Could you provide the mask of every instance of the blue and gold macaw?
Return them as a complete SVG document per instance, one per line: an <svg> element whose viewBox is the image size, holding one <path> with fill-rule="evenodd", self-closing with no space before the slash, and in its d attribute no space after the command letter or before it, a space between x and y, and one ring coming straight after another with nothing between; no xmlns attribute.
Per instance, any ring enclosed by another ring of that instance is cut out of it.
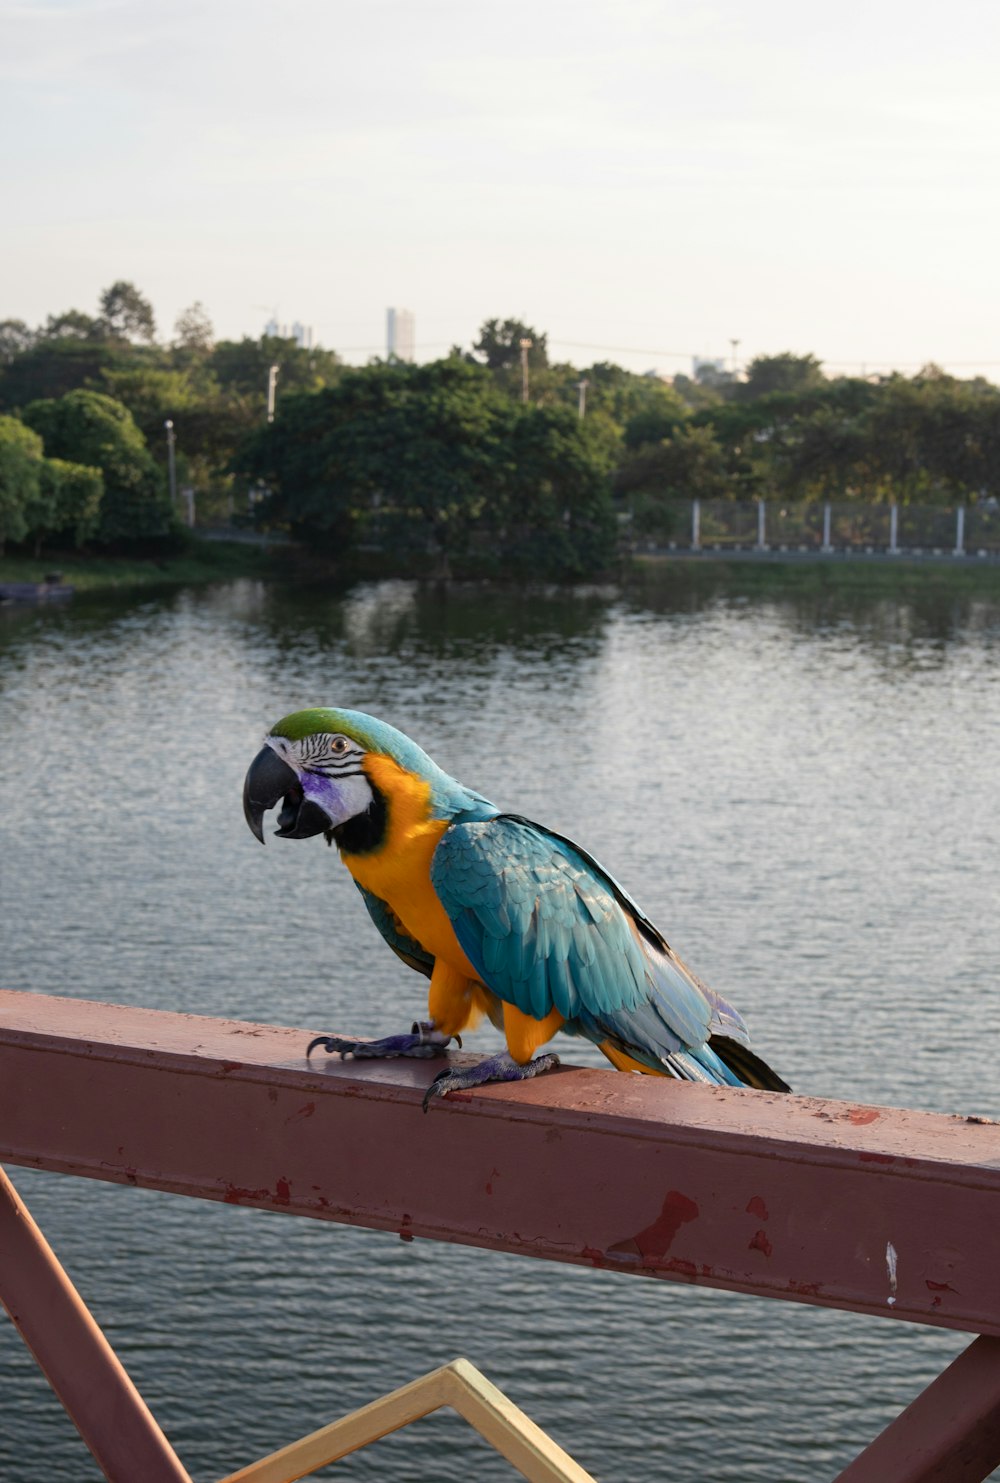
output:
<svg viewBox="0 0 1000 1483"><path fill-rule="evenodd" d="M504 812L448 775L410 739L390 725L359 711L321 708L296 712L276 723L249 769L244 786L244 812L252 832L263 843L263 814L280 803L277 836L296 840L322 834L337 846L380 933L403 961L429 978L428 1021L415 1024L411 1033L369 1042L321 1036L308 1047L357 1056L437 1055L485 1013L505 1034L507 1050L471 1068L443 1070L424 1099L492 1081L524 1080L558 1063L556 1055L535 1053L559 1031L586 1037L618 1068L713 1084L787 1091L787 1085L749 1048L745 1022L727 1002L693 975L623 888L581 846L525 818Z"/></svg>

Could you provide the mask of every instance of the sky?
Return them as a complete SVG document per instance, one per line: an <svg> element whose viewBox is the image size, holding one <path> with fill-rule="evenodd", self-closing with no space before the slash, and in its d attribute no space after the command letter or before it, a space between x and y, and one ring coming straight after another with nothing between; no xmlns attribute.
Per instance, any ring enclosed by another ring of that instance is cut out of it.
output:
<svg viewBox="0 0 1000 1483"><path fill-rule="evenodd" d="M358 364L385 352L385 309L392 304L414 312L419 361L471 344L485 319L514 317L547 334L550 358L581 366L607 359L637 371L690 372L692 356L738 360L788 351L818 355L828 372L914 371L928 362L1000 382L1000 7L992 0L841 0L835 5L776 0L237 0L0 0L0 126L5 148L0 210L0 316L36 324L71 307L95 314L99 292L117 279L131 280L152 303L163 339L184 307L201 300L220 339L260 334L269 318L312 325L318 342Z"/></svg>

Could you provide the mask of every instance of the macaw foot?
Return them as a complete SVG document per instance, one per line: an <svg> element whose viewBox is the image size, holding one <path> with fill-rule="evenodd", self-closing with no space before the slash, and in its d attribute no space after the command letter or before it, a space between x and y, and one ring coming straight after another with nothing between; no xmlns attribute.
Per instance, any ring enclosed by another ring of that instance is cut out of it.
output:
<svg viewBox="0 0 1000 1483"><path fill-rule="evenodd" d="M452 1091L470 1089L495 1081L504 1082L527 1080L559 1064L558 1055L548 1053L522 1064L516 1062L509 1052L505 1051L468 1068L442 1071L429 1086L423 1099L423 1111L427 1113L431 1100L448 1095Z"/></svg>
<svg viewBox="0 0 1000 1483"><path fill-rule="evenodd" d="M318 1036L311 1041L307 1049L307 1059L319 1045L329 1054L338 1053L345 1059L366 1059L404 1057L427 1058L441 1055L452 1040L462 1046L461 1037L446 1035L439 1031L432 1022L414 1022L410 1034L403 1034L367 1041L335 1036Z"/></svg>

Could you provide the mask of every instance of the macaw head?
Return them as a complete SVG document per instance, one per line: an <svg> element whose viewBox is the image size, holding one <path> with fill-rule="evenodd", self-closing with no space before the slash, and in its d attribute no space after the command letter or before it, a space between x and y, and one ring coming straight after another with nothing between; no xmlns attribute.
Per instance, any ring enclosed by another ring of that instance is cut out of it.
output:
<svg viewBox="0 0 1000 1483"><path fill-rule="evenodd" d="M369 826L379 824L393 789L407 784L421 787L427 796L429 810L438 817L455 813L466 793L411 740L391 726L363 712L328 708L302 710L285 717L271 729L246 775L243 796L245 819L257 839L264 843L263 820L266 812L281 803L276 834L281 838L300 839L322 834L342 846L352 838L351 820L365 820Z"/></svg>

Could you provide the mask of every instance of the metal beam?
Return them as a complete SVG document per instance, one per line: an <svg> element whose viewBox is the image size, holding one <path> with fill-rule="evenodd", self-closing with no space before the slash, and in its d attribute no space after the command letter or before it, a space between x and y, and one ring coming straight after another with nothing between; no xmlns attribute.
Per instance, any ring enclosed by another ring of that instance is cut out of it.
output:
<svg viewBox="0 0 1000 1483"><path fill-rule="evenodd" d="M835 1483L982 1483L1000 1463L1000 1340L984 1337L976 1340L906 1408L852 1464L840 1474Z"/></svg>
<svg viewBox="0 0 1000 1483"><path fill-rule="evenodd" d="M145 1483L192 1483L188 1475L114 1352L2 1169L0 1171L0 1300L108 1479L141 1480Z"/></svg>
<svg viewBox="0 0 1000 1483"><path fill-rule="evenodd" d="M565 1068L513 1087L497 1085L453 1096L423 1115L419 1106L435 1062L305 1060L303 1051L313 1032L12 992L0 992L0 1158L6 1162L324 1219L602 1268L1000 1335L1000 1269L988 1234L1000 1227L1000 1126L987 1120L685 1084L606 1071Z"/></svg>

